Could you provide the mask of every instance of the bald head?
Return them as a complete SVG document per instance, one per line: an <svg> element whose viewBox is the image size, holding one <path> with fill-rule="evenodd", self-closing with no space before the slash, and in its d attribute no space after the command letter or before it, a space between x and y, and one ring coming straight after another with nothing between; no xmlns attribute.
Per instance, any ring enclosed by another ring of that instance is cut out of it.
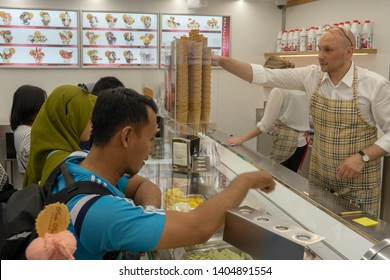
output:
<svg viewBox="0 0 390 280"><path fill-rule="evenodd" d="M338 26L326 26L325 28L324 26L323 36L331 35L337 38L342 45L346 47L352 46L354 50L356 47L356 40L354 35L350 29L344 27Z"/></svg>

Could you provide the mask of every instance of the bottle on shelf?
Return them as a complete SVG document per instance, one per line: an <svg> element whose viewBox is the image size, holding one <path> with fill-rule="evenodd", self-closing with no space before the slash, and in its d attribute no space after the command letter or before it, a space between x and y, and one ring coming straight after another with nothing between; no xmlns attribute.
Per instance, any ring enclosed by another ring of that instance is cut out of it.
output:
<svg viewBox="0 0 390 280"><path fill-rule="evenodd" d="M344 27L348 29L351 29L351 25L350 21L345 21L344 23Z"/></svg>
<svg viewBox="0 0 390 280"><path fill-rule="evenodd" d="M282 31L279 31L277 35L276 44L276 52L282 52Z"/></svg>
<svg viewBox="0 0 390 280"><path fill-rule="evenodd" d="M287 51L292 51L293 49L293 42L294 30L289 30L288 35Z"/></svg>
<svg viewBox="0 0 390 280"><path fill-rule="evenodd" d="M287 50L288 48L288 34L287 30L283 30L285 31L282 34L282 52L285 52L289 50Z"/></svg>
<svg viewBox="0 0 390 280"><path fill-rule="evenodd" d="M356 45L356 49L360 49L361 47L361 37L360 24L358 20L353 20L352 27L351 25L351 30L355 37Z"/></svg>
<svg viewBox="0 0 390 280"><path fill-rule="evenodd" d="M306 28L302 28L300 31L299 42L300 40L299 47L299 51L307 51L308 36Z"/></svg>
<svg viewBox="0 0 390 280"><path fill-rule="evenodd" d="M315 29L314 27L310 27L309 31L308 29L307 42L307 51L315 51L316 49L316 38Z"/></svg>
<svg viewBox="0 0 390 280"><path fill-rule="evenodd" d="M293 47L292 51L299 51L299 40L300 42L299 38L300 34L299 29L295 29L294 31L293 40Z"/></svg>
<svg viewBox="0 0 390 280"><path fill-rule="evenodd" d="M320 26L321 27L317 27L315 28L316 32L316 51L319 51L318 45L320 37L322 36L322 27Z"/></svg>
<svg viewBox="0 0 390 280"><path fill-rule="evenodd" d="M363 28L361 34L361 48L370 49L372 48L372 44L373 34L370 20L366 20L363 26Z"/></svg>

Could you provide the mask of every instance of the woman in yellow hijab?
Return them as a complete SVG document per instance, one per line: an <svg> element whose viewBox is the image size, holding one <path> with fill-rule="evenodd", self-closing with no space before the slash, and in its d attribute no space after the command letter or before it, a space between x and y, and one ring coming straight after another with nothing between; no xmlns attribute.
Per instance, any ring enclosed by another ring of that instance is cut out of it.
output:
<svg viewBox="0 0 390 280"><path fill-rule="evenodd" d="M23 183L23 187L39 183L41 186L45 182L52 170L65 158L71 153L80 149L79 144L80 140L86 141L89 139L91 130L91 118L94 105L97 97L77 86L69 85L62 85L53 90L41 108L32 126L31 133L31 148Z"/></svg>

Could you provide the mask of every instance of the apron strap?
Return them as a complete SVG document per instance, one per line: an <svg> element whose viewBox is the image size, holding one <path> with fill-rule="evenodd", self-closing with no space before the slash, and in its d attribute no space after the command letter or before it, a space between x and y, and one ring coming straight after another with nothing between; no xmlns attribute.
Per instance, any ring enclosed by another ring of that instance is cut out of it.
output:
<svg viewBox="0 0 390 280"><path fill-rule="evenodd" d="M306 147L303 155L301 159L301 162L300 162L298 170L302 170L301 169L303 165L303 163L306 157L309 147L309 132L307 131L305 135L306 143Z"/></svg>

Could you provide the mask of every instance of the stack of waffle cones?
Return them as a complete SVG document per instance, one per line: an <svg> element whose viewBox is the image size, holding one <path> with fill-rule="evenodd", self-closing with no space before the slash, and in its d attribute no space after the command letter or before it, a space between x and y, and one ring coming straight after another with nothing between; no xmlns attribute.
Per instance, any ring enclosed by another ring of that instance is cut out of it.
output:
<svg viewBox="0 0 390 280"><path fill-rule="evenodd" d="M211 108L211 58L212 52L211 48L207 48L207 37L203 42L203 47L202 70L202 92L201 113L201 117L202 131L207 132L208 130L208 125Z"/></svg>
<svg viewBox="0 0 390 280"><path fill-rule="evenodd" d="M176 55L176 121L181 124L187 124L191 129L194 134L201 130L207 131L211 105L210 98L211 100L211 49L207 47L207 38L199 34L199 30L192 30L189 38L185 37L175 40L176 48L175 47Z"/></svg>
<svg viewBox="0 0 390 280"><path fill-rule="evenodd" d="M176 87L175 110L176 114L175 115L176 121L180 124L186 124L188 117L188 55L188 42L187 38L182 38L180 39L176 39ZM182 131L182 125L180 129Z"/></svg>

